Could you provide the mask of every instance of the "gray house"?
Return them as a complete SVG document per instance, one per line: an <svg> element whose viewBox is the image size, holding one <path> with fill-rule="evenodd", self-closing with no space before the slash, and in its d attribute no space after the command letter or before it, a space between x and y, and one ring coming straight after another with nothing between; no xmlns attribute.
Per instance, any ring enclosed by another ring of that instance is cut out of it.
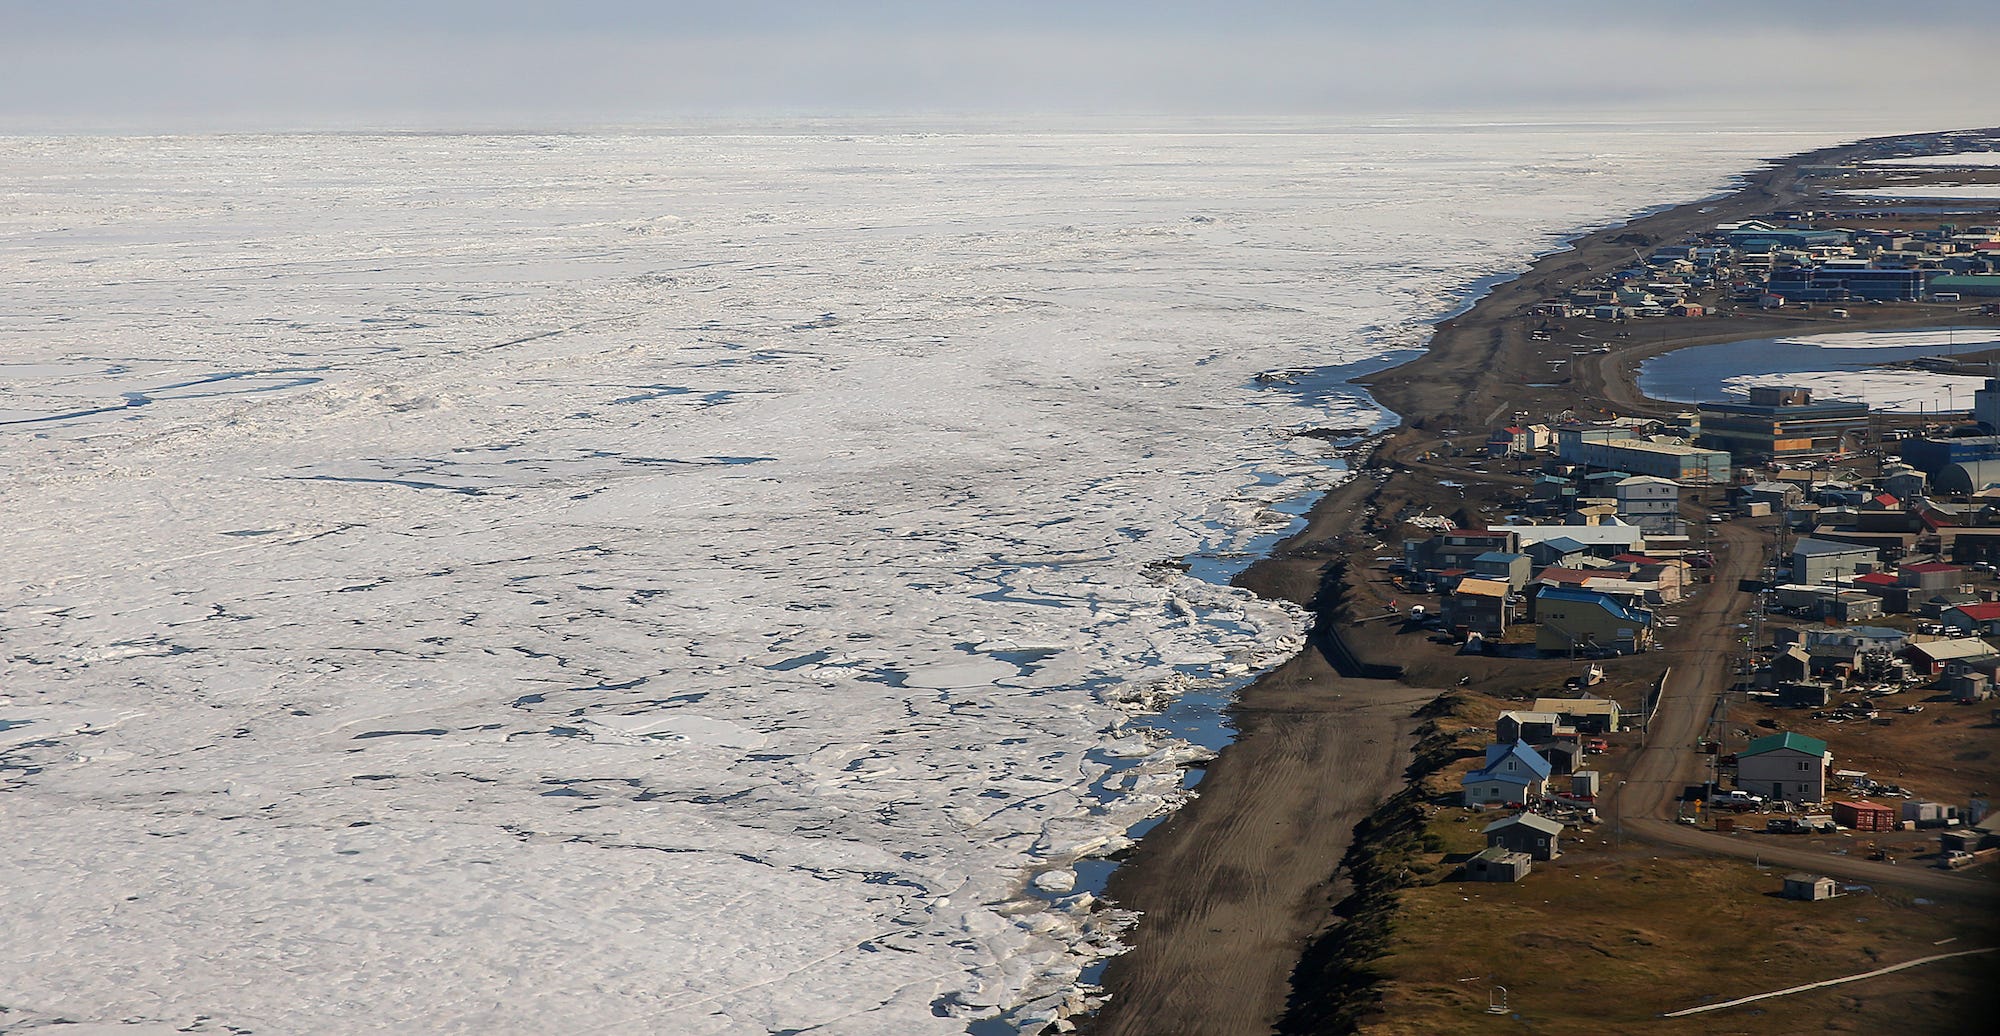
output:
<svg viewBox="0 0 2000 1036"><path fill-rule="evenodd" d="M1575 727L1562 722L1560 717L1554 713L1508 710L1500 713L1495 725L1496 741L1508 743L1520 741L1536 742L1554 738L1562 734L1575 734Z"/></svg>
<svg viewBox="0 0 2000 1036"><path fill-rule="evenodd" d="M1559 822L1537 814L1523 813L1494 822L1483 829L1489 848L1496 846L1510 851L1526 853L1535 860L1550 861L1560 857L1559 837L1564 826Z"/></svg>
<svg viewBox="0 0 2000 1036"><path fill-rule="evenodd" d="M1473 559L1472 570L1480 578L1506 583L1511 592L1519 592L1532 577L1532 560L1527 554L1494 551L1482 554Z"/></svg>

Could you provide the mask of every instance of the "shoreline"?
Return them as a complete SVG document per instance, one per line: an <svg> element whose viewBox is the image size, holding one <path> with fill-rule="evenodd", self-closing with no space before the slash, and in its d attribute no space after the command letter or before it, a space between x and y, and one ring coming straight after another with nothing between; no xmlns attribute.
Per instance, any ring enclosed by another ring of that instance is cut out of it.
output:
<svg viewBox="0 0 2000 1036"><path fill-rule="evenodd" d="M1109 1000L1079 1028L1092 1034L1291 1031L1305 988L1329 970L1360 963L1336 948L1341 915L1385 909L1375 898L1395 892L1376 881L1356 892L1352 879L1367 861L1356 827L1379 820L1420 776L1416 706L1446 693L1432 665L1394 680L1343 677L1335 657L1353 659L1343 628L1350 600L1365 615L1381 604L1346 578L1346 560L1383 549L1373 519L1386 503L1420 483L1467 474L1461 467L1420 457L1448 434L1482 434L1518 411L1551 412L1590 402L1632 413L1686 408L1641 397L1632 376L1643 359L1693 345L1742 340L1763 334L1921 326L1937 317L1929 312L1840 321L1760 314L1646 321L1642 338L1617 343L1604 355L1577 356L1562 379L1552 382L1547 359L1566 346L1531 341L1522 314L1535 302L1628 261L1637 242L1665 240L1788 205L1811 189L1799 172L1884 140L1933 141L1943 133L1919 133L1849 142L1776 159L1742 174L1734 190L1652 210L1581 234L1437 321L1425 350L1403 363L1350 381L1400 421L1356 448L1349 480L1320 496L1299 529L1238 575L1236 585L1313 610L1316 622L1301 652L1246 686L1229 712L1238 734L1206 768L1200 795L1148 832L1109 878L1107 898L1145 918L1127 935L1131 950L1108 961L1102 984ZM1312 1004L1307 1013L1319 1018L1362 1010L1372 1001L1371 983L1349 981L1337 995L1353 1002ZM1391 658L1386 645L1364 645L1362 657Z"/></svg>

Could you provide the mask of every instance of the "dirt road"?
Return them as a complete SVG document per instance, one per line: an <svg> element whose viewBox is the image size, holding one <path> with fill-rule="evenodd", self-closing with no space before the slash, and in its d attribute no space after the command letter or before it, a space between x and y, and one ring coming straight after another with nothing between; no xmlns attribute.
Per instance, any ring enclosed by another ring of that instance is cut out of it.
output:
<svg viewBox="0 0 2000 1036"><path fill-rule="evenodd" d="M1872 884L1892 885L1936 895L1987 900L2000 899L2000 886L1970 873L1873 862L1856 857L1790 848L1755 835L1725 835L1672 823L1677 798L1685 787L1708 780L1707 759L1697 748L1718 699L1731 682L1730 660L1742 655L1743 624L1756 596L1736 589L1741 580L1755 577L1764 560L1765 538L1754 529L1738 524L1718 526L1716 582L1683 619L1681 629L1695 634L1683 645L1671 650L1673 670L1647 727L1642 747L1627 764L1627 776L1612 792L1607 819L1625 836L1716 854L1762 861Z"/></svg>

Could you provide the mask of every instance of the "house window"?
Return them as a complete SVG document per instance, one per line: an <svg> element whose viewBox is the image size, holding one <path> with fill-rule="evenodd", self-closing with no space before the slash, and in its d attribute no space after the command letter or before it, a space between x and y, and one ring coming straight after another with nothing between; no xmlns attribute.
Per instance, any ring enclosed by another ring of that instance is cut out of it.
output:
<svg viewBox="0 0 2000 1036"><path fill-rule="evenodd" d="M1803 761L1800 761L1796 763L1798 771L1805 771L1807 768L1807 763Z"/></svg>

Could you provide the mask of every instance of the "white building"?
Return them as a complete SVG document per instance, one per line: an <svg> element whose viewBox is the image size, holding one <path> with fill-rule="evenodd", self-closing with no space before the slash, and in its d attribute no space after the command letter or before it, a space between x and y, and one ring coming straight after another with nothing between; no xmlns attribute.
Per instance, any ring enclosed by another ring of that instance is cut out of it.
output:
<svg viewBox="0 0 2000 1036"><path fill-rule="evenodd" d="M1824 801L1832 759L1825 742L1795 733L1780 733L1757 739L1737 755L1737 784L1739 789L1765 797L1768 801L1817 802Z"/></svg>
<svg viewBox="0 0 2000 1036"><path fill-rule="evenodd" d="M1682 531L1679 517L1680 485L1673 480L1654 476L1641 475L1620 480L1613 488L1617 516L1650 535L1673 535Z"/></svg>

